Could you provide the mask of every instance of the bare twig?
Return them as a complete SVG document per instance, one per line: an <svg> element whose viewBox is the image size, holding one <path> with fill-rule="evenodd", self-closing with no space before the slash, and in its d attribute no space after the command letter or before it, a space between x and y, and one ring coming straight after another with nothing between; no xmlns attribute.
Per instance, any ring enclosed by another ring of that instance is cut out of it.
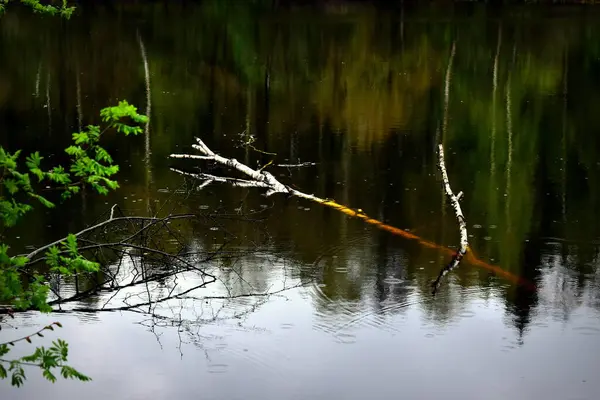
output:
<svg viewBox="0 0 600 400"><path fill-rule="evenodd" d="M132 216L124 217L113 217L113 213L114 209L111 209L111 215L109 219L84 229L74 234L74 236L79 237L85 234L93 231L112 223L122 221L126 221L130 222L135 220L154 221L184 219L190 218L195 216L195 214L185 214L171 215L164 218ZM31 260L35 256L51 247L59 244L68 239L65 237L38 248L24 256Z"/></svg>
<svg viewBox="0 0 600 400"><path fill-rule="evenodd" d="M150 298L147 302L143 302L134 304L128 304L124 306L107 308L78 307L66 310L53 310L56 312L91 312L93 313L103 311L107 312L124 311L134 311L139 308L157 304L165 302L169 300L180 298L185 295L196 290L204 287L216 281L216 279L211 279L175 295L166 296L157 300L152 301ZM139 311L143 314L147 314L147 311Z"/></svg>

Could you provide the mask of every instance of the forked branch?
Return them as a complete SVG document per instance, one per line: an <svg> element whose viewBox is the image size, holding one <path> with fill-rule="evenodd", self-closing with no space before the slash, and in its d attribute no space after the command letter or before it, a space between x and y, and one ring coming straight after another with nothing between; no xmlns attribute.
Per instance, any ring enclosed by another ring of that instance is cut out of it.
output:
<svg viewBox="0 0 600 400"><path fill-rule="evenodd" d="M254 187L266 190L266 196L279 193L302 198L332 208L349 216L360 219L373 226L409 240L414 240L424 247L440 250L453 256L452 262L441 271L434 284L434 294L437 289L440 281L447 273L456 268L467 253L468 246L466 224L459 202L463 194L454 195L450 186L444 162L443 147L439 146L440 167L443 176L445 192L449 196L459 223L461 236L460 247L458 251L446 247L430 241L405 230L392 226L370 217L361 210L357 210L338 203L334 200L322 198L302 192L280 182L270 173L264 169L255 170L235 160L223 157L215 153L200 139L196 138L197 143L191 146L201 154L171 154L170 158L211 161L238 171L247 177L247 180L229 177L223 177L201 173L191 173L172 168L172 171L200 180L199 190L213 183L224 183L239 187ZM502 276L512 282L532 288L536 287L532 283L501 268L481 260L470 254L466 259L470 264L487 270Z"/></svg>
<svg viewBox="0 0 600 400"><path fill-rule="evenodd" d="M459 201L463 194L461 191L456 196L453 192L450 185L445 163L443 146L441 143L438 148L439 154L439 166L441 173L445 192L448 197L455 212L455 214L459 224L460 236L460 244L459 248L449 264L442 268L437 278L433 283L433 289L432 293L435 295L440 285L442 278L447 274L459 266L461 261L468 251L468 239L466 223Z"/></svg>

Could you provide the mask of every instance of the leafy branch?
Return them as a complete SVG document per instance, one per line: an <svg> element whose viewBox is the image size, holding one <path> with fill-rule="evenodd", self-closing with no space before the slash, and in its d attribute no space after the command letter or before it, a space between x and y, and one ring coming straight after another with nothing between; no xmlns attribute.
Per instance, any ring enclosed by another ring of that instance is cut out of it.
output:
<svg viewBox="0 0 600 400"><path fill-rule="evenodd" d="M66 0L62 0L62 4L59 6L47 5L43 4L38 0L19 0L20 3L32 9L34 13L37 13L49 15L59 15L65 18L69 19L75 10L75 7L69 6ZM0 0L0 14L5 12L6 5L13 0Z"/></svg>
<svg viewBox="0 0 600 400"><path fill-rule="evenodd" d="M50 275L66 277L81 273L98 272L100 265L87 259L80 253L77 236L71 233L65 238L26 255L9 255L9 247L4 241L6 230L18 224L22 217L34 208L32 203L40 204L46 208L54 208L56 204L39 193L49 187L60 191L60 202L68 199L85 187L90 187L103 196L120 187L113 177L119 170L109 153L99 143L104 132L114 130L127 136L140 134L143 129L136 125L148 123L147 117L137 113L137 109L123 100L115 106L102 109L100 114L104 126L90 125L84 130L72 134L73 144L65 149L70 161L67 166L57 165L47 168L43 166L44 158L37 152L30 154L23 164L20 149L12 153L0 146L0 307L10 311L32 309L48 312L52 310L47 301L50 288L46 283ZM67 344L59 339L50 348L38 347L33 354L19 359L9 360L2 358L18 340L0 345L0 379L6 378L11 371L13 385L20 386L25 378L22 365L35 365L42 368L44 377L54 382L57 376L52 373L53 368L60 368L62 377L84 380L90 379L65 364ZM33 268L32 256L44 250L46 267L44 274ZM30 343L33 336L43 337L42 331L53 327L50 326L22 339ZM8 371L1 363L8 364Z"/></svg>
<svg viewBox="0 0 600 400"><path fill-rule="evenodd" d="M32 344L32 337L44 337L42 332L48 330L54 331L54 326L63 327L58 321L48 325L31 335L5 343L0 343L0 379L7 379L10 372L11 378L11 384L20 388L26 378L23 366L31 366L41 368L43 377L52 382L56 381L55 369L60 369L60 375L66 379L76 379L82 381L90 381L91 378L81 373L75 369L65 364L68 358L68 344L64 341L60 339L52 342L52 346L48 348L40 346L31 354L20 358L11 360L2 358L10 352L11 346L20 341L26 341Z"/></svg>

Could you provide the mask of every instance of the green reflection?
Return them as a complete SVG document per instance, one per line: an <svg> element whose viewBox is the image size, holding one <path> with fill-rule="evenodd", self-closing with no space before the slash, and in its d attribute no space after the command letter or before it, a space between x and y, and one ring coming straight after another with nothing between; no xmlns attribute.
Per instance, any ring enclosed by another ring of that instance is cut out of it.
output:
<svg viewBox="0 0 600 400"><path fill-rule="evenodd" d="M465 192L463 208L469 221L470 244L479 257L534 281L538 279L544 254L555 251L544 247L548 237L558 237L575 244L562 250L563 263L579 273L581 289L595 268L596 245L582 245L598 238L599 182L599 112L600 23L594 15L549 19L510 14L490 19L484 11L444 18L421 9L392 15L364 5L341 15L306 9L272 9L272 2L248 2L234 6L216 0L194 5L155 2L150 5L116 5L116 12L90 5L69 22L16 13L6 14L0 27L0 122L3 145L47 152L61 148L78 125L92 122L101 106L123 97L136 104L146 104L145 74L137 36L143 37L151 79L151 176L143 160L148 154L143 138L127 143L108 138L123 170L121 195L98 201L80 199L81 204L58 216L34 215L30 222L43 228L26 232L26 243L39 244L95 218L113 202L147 213L149 204L169 199L168 211L207 207L250 212L266 208L262 230L232 220L223 222L225 228L243 238L268 232L278 251L293 252L297 258L310 266L323 252L328 254L316 267L329 302L383 301L413 289L422 296L420 303L436 319L444 322L459 312L464 291L475 288L484 299L493 287L503 292L508 309L522 322L537 301L537 296L465 264L449 277L446 302L429 299L429 284L448 257L399 238L389 237L333 211L292 199L264 199L255 192L213 187L185 199L157 193L157 189L175 189L182 182L168 170L168 154L186 149L198 135L215 150L257 166L267 163L272 157L237 147L239 132L256 135L258 149L277 153L276 161L318 161L318 166L300 170L274 169L282 181L362 210L377 218L449 247L458 244L458 232L452 213L444 209L443 193L436 175L436 138L444 141L452 187ZM210 248L218 238L208 231L196 238ZM453 43L456 47L448 80L446 73ZM399 277L405 283L392 287L385 280ZM447 116L444 90L448 82Z"/></svg>

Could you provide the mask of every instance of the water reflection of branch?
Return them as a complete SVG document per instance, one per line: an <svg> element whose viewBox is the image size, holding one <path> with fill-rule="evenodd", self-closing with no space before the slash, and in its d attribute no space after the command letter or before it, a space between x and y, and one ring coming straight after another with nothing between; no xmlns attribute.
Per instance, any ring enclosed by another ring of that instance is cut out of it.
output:
<svg viewBox="0 0 600 400"><path fill-rule="evenodd" d="M190 336L195 336L199 334L192 332L191 327L195 325L203 325L213 323L218 321L235 320L239 320L255 312L260 306L264 304L273 296L281 296L284 292L303 287L312 282L313 281L302 282L276 290L271 291L270 289L262 293L245 293L236 295L220 296L205 296L201 297L191 296L179 296L178 298L182 300L187 300L198 301L202 304L210 304L210 315L204 316L204 308L200 306L201 314L197 315L195 319L186 319L182 316L183 306L178 312L174 312L171 307L172 316L153 313L149 319L139 322L154 332L156 328L169 328L176 327L179 333L185 330ZM222 313L227 310L227 302L241 298L258 298L261 299L241 311L238 311L226 316L222 316ZM215 310L212 304L212 300L223 300ZM190 311L196 312L198 308L194 307Z"/></svg>
<svg viewBox="0 0 600 400"><path fill-rule="evenodd" d="M506 84L506 121L507 125L508 157L506 169L506 213L507 229L510 233L511 227L511 221L509 217L510 213L511 193L511 188L513 149L513 129L512 108L511 85L512 71L514 67L516 56L516 43L513 47L513 51L511 65Z"/></svg>
<svg viewBox="0 0 600 400"><path fill-rule="evenodd" d="M111 311L115 309L107 309L106 305L123 290L129 288L145 284L148 297L148 303L139 304L136 306L149 305L153 305L147 284L153 282L173 277L174 279L183 272L195 271L210 278L209 282L204 280L203 284L208 284L214 282L217 278L213 275L197 267L191 263L174 254L170 254L160 250L128 243L103 243L98 245L85 246L80 249L82 251L94 248L111 248L117 251L131 255L125 250L119 248L124 247L137 249L145 253L152 253L164 256L163 263L166 258L184 265L184 268L172 268L166 272L160 273L147 273L147 268L143 265L141 273L136 273L132 278L131 282L127 283L118 283L116 274L110 278L88 290L67 298L59 298L48 303L52 306L60 306L70 302L78 301L89 297L100 292L113 292L112 296L106 301L103 307L94 309L97 311ZM168 297L157 302L165 301L175 297L171 296L174 288L178 285L174 284ZM214 256L208 256L200 262L205 263L211 260ZM224 243L220 248L222 248L228 243ZM140 274L142 279L137 279ZM74 308L69 311L75 311ZM144 258L149 259L146 255Z"/></svg>
<svg viewBox="0 0 600 400"><path fill-rule="evenodd" d="M450 92L450 88L452 73L453 64L456 52L456 42L453 42L452 44L450 57L448 63L447 69L445 77L444 94L444 112L442 130L442 137L441 142L445 144L445 138L447 133L448 123L449 108Z"/></svg>
<svg viewBox="0 0 600 400"><path fill-rule="evenodd" d="M450 185L444 159L444 152L443 145L439 144L439 167L441 171L445 191L453 207L459 224L460 236L460 247L449 264L443 268L441 270L437 278L432 285L433 285L433 289L432 293L435 295L440 285L441 280L443 277L454 269L457 268L464 256L467 252L468 248L468 239L465 219L459 202L464 192L459 192L457 196L453 192Z"/></svg>
<svg viewBox="0 0 600 400"><path fill-rule="evenodd" d="M173 294L178 285L177 280L182 273L193 273L203 280L196 288L203 287L217 280L216 276L199 267L198 264L209 264L231 241L225 241L218 249L192 261L192 257L199 254L187 254L185 258L179 256L180 250L173 253L159 248L161 241L156 241L154 237L167 231L172 233L167 224L172 220L194 218L195 214L170 215L162 218L150 217L115 217L116 206L113 206L107 219L80 231L74 235L80 243L86 245L77 247L80 252L92 253L98 261L104 250L109 250L120 256L116 272L112 273L110 269L102 266L98 272L105 276L101 279L92 273L80 272L74 274L75 286L75 295L63 297L59 290L51 289L55 298L48 302L50 306L61 306L71 302L88 300L100 293L105 292L113 293L101 308L95 307L95 311L122 310L149 305L148 312L158 304L188 292ZM108 303L124 289L137 287L142 285L146 287L147 301L128 304L124 299L125 306L107 308ZM37 268L36 264L44 262L47 257L36 257L49 248L64 242L64 238L32 251L26 256L30 261L22 268L25 272ZM168 279L172 281L172 286L168 295L158 299L153 299L148 285L152 282L161 282ZM125 238L116 241L105 238L92 240L86 236L93 233L97 236L102 234L106 235L121 235ZM81 278L94 280L92 287L83 291L79 291L79 282ZM129 256L131 267L125 274L121 273L122 261ZM50 272L47 279L60 283L65 279ZM124 223L134 230L133 235L118 226ZM132 251L138 252L141 262L139 269ZM159 263L167 268L153 268L148 262ZM135 221L143 223L141 230L136 226ZM59 250L58 255L68 253L68 250ZM183 249L185 244L178 242ZM166 239L166 243L173 242Z"/></svg>
<svg viewBox="0 0 600 400"><path fill-rule="evenodd" d="M494 60L493 71L492 104L492 120L491 143L491 147L490 154L491 152L490 170L491 182L494 182L495 170L496 165L495 156L496 132L497 128L496 113L497 89L498 83L498 76L499 58L501 46L502 38L502 24L500 24L498 28L498 37L495 56Z"/></svg>
<svg viewBox="0 0 600 400"><path fill-rule="evenodd" d="M154 305L174 299L179 299L183 295L194 291L204 287L216 281L216 279L211 279L211 280L204 282L175 295L166 296L157 300L152 301L151 297L148 301L131 304L127 302L134 295L129 295L122 301L126 304L124 306L104 308L88 307L75 307L68 310L60 310L64 312L89 312L93 313L102 312L130 311L134 311L142 307ZM148 314L144 311L138 310L137 312ZM54 311L59 313L59 309Z"/></svg>
<svg viewBox="0 0 600 400"><path fill-rule="evenodd" d="M239 298L256 297L263 297L275 295L284 292L297 288L306 286L310 282L300 282L296 284L291 286L286 286L281 289L273 291L270 289L264 292L260 293L246 293L234 295L220 296L204 296L200 298L193 296L180 296L179 299L204 300L231 300Z"/></svg>
<svg viewBox="0 0 600 400"><path fill-rule="evenodd" d="M141 35L138 30L137 37L144 68L147 103L146 101L146 110L145 114L147 117L147 121L144 132L145 134L145 157L144 157L146 176L146 207L148 212L150 212L150 195L149 186L152 181L152 167L150 158L151 154L150 135L151 105L151 93L150 76L148 60L145 47Z"/></svg>

